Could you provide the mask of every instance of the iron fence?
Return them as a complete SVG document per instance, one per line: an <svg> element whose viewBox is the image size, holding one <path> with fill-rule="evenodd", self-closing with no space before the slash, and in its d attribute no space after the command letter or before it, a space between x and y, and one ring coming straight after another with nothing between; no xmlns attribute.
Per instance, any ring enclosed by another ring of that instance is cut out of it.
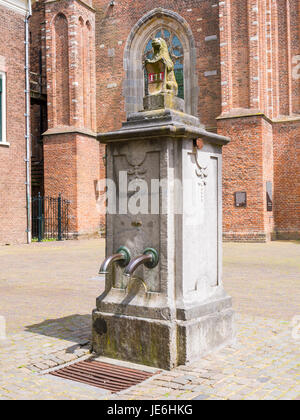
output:
<svg viewBox="0 0 300 420"><path fill-rule="evenodd" d="M70 201L63 199L60 194L58 197L42 197L39 193L38 196L32 198L32 237L40 242L46 239L55 239L59 241L64 239L68 239L69 229L69 213Z"/></svg>

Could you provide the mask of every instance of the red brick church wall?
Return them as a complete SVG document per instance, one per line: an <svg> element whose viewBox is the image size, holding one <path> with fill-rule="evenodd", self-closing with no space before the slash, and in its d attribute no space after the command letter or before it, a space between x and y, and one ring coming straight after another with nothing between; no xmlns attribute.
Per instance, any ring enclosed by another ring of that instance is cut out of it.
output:
<svg viewBox="0 0 300 420"><path fill-rule="evenodd" d="M44 163L45 195L56 196L61 193L65 199L70 200L71 204L70 233L76 235L90 235L100 231L103 221L103 216L99 214L97 206L97 192L95 187L100 177L100 147L96 137L96 93L95 70L95 11L87 4L82 2L66 0L45 4L46 36L46 52L48 107L48 130L44 135Z"/></svg>
<svg viewBox="0 0 300 420"><path fill-rule="evenodd" d="M26 218L26 194L25 159L26 155L25 146L25 95L24 91L25 85L25 56L24 33L25 29L24 20L24 15L13 11L5 7L0 6L0 30L1 34L0 45L0 71L6 73L6 121L7 127L6 140L9 145L4 145L0 143L0 244L22 243L26 242L26 231L27 227Z"/></svg>
<svg viewBox="0 0 300 420"><path fill-rule="evenodd" d="M105 148L94 140L92 133L118 129L126 118L124 97L125 89L124 53L127 40L132 28L145 14L158 7L164 8L175 12L185 19L193 34L196 52L196 67L199 90L198 114L207 129L231 136L231 144L224 149L224 235L227 240L268 240L276 231L279 238L281 233L292 232L294 236L300 232L297 182L290 186L291 195L286 199L283 185L291 185L289 168L293 167L295 175L299 166L297 125L294 121L300 111L300 78L295 77L300 41L300 11L297 2L282 0L275 2L268 0L227 0L218 3L214 0L192 1L175 1L170 0L129 2L118 0L113 7L107 0L96 0L86 3L74 0L45 3L49 131L59 128L72 132L46 137L44 149L48 160L45 164L45 180L46 190L56 192L55 187L61 180L60 173L74 171L71 181L58 187L74 199L74 215L78 232L91 231L104 222L95 211L97 192L85 193L93 190L96 176L104 177ZM63 58L57 57L60 69L53 66L54 50L54 20L58 13L63 13L68 21L68 35L66 41L56 47L69 46L69 84L63 83L69 90L69 104L62 110L57 109L66 98L58 101L55 88L56 78L67 77L67 72L60 73L66 64L67 52L63 52ZM234 204L234 193L240 190L247 191L247 208L236 208ZM68 143L72 161L79 166L64 167L66 161L58 151L60 146L65 148ZM273 211L267 211L266 182L273 182ZM57 113L66 111L69 105L69 124L57 122ZM95 53L95 74L87 73L90 58ZM83 35L82 29L88 20L91 25L91 37L88 43L87 32ZM74 128L89 130L84 144L81 132L74 135ZM92 159L89 173L85 161L88 156ZM83 38L87 47L80 50ZM296 156L291 164L291 156L288 151Z"/></svg>
<svg viewBox="0 0 300 420"><path fill-rule="evenodd" d="M274 195L275 209L274 213L275 231L274 238L289 239L300 239L300 119L293 122L288 121L277 123L274 128Z"/></svg>

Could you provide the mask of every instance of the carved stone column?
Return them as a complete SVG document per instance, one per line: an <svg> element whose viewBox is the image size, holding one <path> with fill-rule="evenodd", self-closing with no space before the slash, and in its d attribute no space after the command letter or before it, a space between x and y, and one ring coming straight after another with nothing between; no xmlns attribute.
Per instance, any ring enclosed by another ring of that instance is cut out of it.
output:
<svg viewBox="0 0 300 420"><path fill-rule="evenodd" d="M195 360L210 351L231 342L234 338L235 332L231 299L224 291L222 284L222 148L230 139L206 131L196 118L178 111L169 109L159 109L132 114L120 131L98 135L99 140L107 145L107 177L115 182L117 194L116 213L107 215L107 256L114 254L122 245L129 249L132 258L143 254L146 248L155 248L159 255L159 263L155 268L139 267L131 279L124 275L124 269L117 264L112 265L107 275L105 292L97 299L97 307L93 314L93 348L98 354L167 369ZM144 185L140 200L144 206L139 215L130 213L130 204L134 197L133 185ZM197 149L196 139L203 139L203 148ZM161 190L156 188L161 183Z"/></svg>

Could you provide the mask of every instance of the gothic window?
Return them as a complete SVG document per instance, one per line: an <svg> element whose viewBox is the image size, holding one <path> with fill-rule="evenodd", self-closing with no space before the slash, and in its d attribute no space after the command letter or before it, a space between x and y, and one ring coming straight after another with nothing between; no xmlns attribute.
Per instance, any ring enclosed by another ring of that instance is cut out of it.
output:
<svg viewBox="0 0 300 420"><path fill-rule="evenodd" d="M145 60L146 58L151 59L153 55L152 40L155 38L163 38L167 43L171 59L173 60L174 65L174 69L176 80L178 84L178 97L184 99L184 54L183 47L181 42L175 33L168 29L169 30L162 28L155 31L150 37L145 47L143 59ZM148 92L148 79L145 71L145 94L149 93Z"/></svg>
<svg viewBox="0 0 300 420"><path fill-rule="evenodd" d="M55 99L57 106L55 106L56 114L56 119L57 125L70 125L70 114L69 81L69 60L68 37L68 22L66 17L62 14L57 14L55 21L55 61L56 69L55 73L56 79L56 95Z"/></svg>

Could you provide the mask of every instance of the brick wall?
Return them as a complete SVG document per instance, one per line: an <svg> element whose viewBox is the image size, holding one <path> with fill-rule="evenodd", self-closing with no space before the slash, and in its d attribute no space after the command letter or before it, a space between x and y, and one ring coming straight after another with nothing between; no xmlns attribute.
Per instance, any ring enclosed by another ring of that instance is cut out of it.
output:
<svg viewBox="0 0 300 420"><path fill-rule="evenodd" d="M159 7L175 12L186 21L195 47L196 67L196 89L199 88L198 114L207 129L231 136L231 144L224 149L224 231L226 239L237 240L268 240L273 232L291 232L294 237L300 230L298 218L299 189L291 186L294 198L284 199L283 185L289 185L289 171L285 169L291 167L289 149L295 156L295 165L300 164L296 149L298 126L295 119L300 111L300 6L298 1L287 0L227 0L219 3L214 0L162 0L116 1L114 7L106 0L83 2L72 0L63 0L45 4L45 23L46 59L48 94L48 123L51 131L68 127L67 131L83 129L92 133L118 129L126 117L124 98L126 94L124 60L128 39L138 21L151 11ZM101 178L105 174L104 165L105 147L101 145L97 147L88 135L89 140L80 145L76 139L77 160L82 158L82 168L65 189L82 194L82 199L77 199L78 207L75 214L85 214L81 219L82 229L77 225L78 232L88 230L89 217L93 226L99 215L86 211L84 202L88 199L80 185L92 191L92 181L83 162L92 148L94 159L90 164L94 175L98 169ZM52 156L47 152L49 161L45 164L45 183L56 185L64 166L57 168L55 149ZM248 196L248 207L238 209L234 206L233 193L244 189ZM55 31L55 21L59 13L63 13L68 24L60 42ZM273 182L274 211L266 211L266 182ZM62 111L69 115L69 121L60 118ZM50 152L50 138L44 143ZM72 153L72 141L60 140L69 144ZM95 53L95 67L92 61ZM99 225L104 222L99 217ZM293 173L298 174L296 166Z"/></svg>
<svg viewBox="0 0 300 420"><path fill-rule="evenodd" d="M267 182L273 183L273 129L271 121L262 116L251 116L247 117L218 119L218 131L231 138L230 144L223 149L224 157L223 177L224 227L224 239L234 241L252 241L257 242L270 240L274 227L274 219L273 210L267 210ZM247 207L235 207L235 192L247 192Z"/></svg>
<svg viewBox="0 0 300 420"><path fill-rule="evenodd" d="M47 130L47 98L46 94L47 90L46 81L46 56L45 41L46 37L45 28L45 10L43 2L38 2L33 3L33 13L29 21L30 27L30 77L31 99L31 132L32 150L31 156L32 196L35 197L39 194L44 195L43 174L43 156L42 133Z"/></svg>
<svg viewBox="0 0 300 420"><path fill-rule="evenodd" d="M187 21L192 31L196 48L196 68L200 92L198 113L203 123L209 128L216 129L216 123L215 118L221 113L220 80L220 73L218 15L218 8L214 0L192 1L158 1L141 0L137 2L118 1L114 7L109 7L109 2L101 0L96 0L92 3L97 10L96 19L97 23L96 40L97 47L96 52L97 90L97 123L98 131L106 131L119 128L125 118L124 91L123 92L124 75L123 58L127 39L133 27L146 13L158 7L164 8L176 12Z"/></svg>
<svg viewBox="0 0 300 420"><path fill-rule="evenodd" d="M25 86L25 72L24 68L25 60L24 31L25 31L24 18L22 15L0 6L0 26L1 30L0 49L0 71L6 72L7 82L6 86L7 94L7 102L6 106L7 118L7 140L10 144L10 147L0 145L0 244L21 243L26 242L26 215L25 164L24 160L26 156L25 149L25 96L24 92Z"/></svg>
<svg viewBox="0 0 300 420"><path fill-rule="evenodd" d="M70 200L70 220L69 233L75 237L79 235L89 235L99 231L101 218L97 206L97 182L99 179L99 144L95 139L87 136L71 133L66 133L47 136L44 141L44 175L46 180L45 185L45 196L57 197L60 192L64 199Z"/></svg>
<svg viewBox="0 0 300 420"><path fill-rule="evenodd" d="M273 182L273 188L278 188L278 182L274 179L273 156L273 148L284 150L284 140L276 146L277 137L273 135L273 125L283 111L287 116L296 111L295 105L299 99L298 91L299 81L293 81L293 56L299 54L299 9L295 2L273 2L269 0L260 1L258 8L256 0L227 1L218 4L214 1L195 2L191 1L163 2L139 1L138 7L129 2L119 1L115 7L109 7L107 2L95 0L94 4L98 11L96 17L99 24L96 35L97 45L97 108L101 110L98 117L98 131L117 129L125 118L123 85L124 77L123 64L124 46L133 27L140 18L157 6L175 11L186 20L192 31L196 47L199 99L198 114L208 129L216 131L216 117L220 115L226 119L218 122L218 133L231 136L232 143L224 149L224 226L225 238L233 240L247 240L264 241L270 238L276 222L272 211L267 211L266 194L266 183ZM234 191L246 191L248 196L248 206L243 209L234 207ZM291 215L295 210L290 209L290 226L295 222L296 216ZM274 208L279 193L273 192ZM299 191L294 199L299 201ZM286 107L287 97L291 105ZM263 119L262 113L268 117ZM282 178L287 175L284 171ZM247 116L253 114L253 118Z"/></svg>
<svg viewBox="0 0 300 420"><path fill-rule="evenodd" d="M45 194L56 197L61 192L64 198L71 201L71 222L70 231L75 235L89 235L100 231L103 223L103 216L99 214L97 206L97 191L96 187L100 176L100 165L104 165L100 157L101 147L95 138L96 124L95 39L95 11L90 7L90 3L66 0L45 4L45 28L48 108L48 130L44 135L44 178Z"/></svg>
<svg viewBox="0 0 300 420"><path fill-rule="evenodd" d="M292 121L278 122L274 128L274 203L275 233L274 237L278 239L300 239L300 119Z"/></svg>
<svg viewBox="0 0 300 420"><path fill-rule="evenodd" d="M274 228L274 205L272 205L272 208L268 209L267 202L267 184L269 181L272 185L272 191L273 203L274 201L274 148L273 150L274 138L273 125L270 120L266 119L262 119L262 145L263 167L262 165L263 177L262 183L263 189L263 200L264 228L267 241L271 239Z"/></svg>
<svg viewBox="0 0 300 420"><path fill-rule="evenodd" d="M48 113L48 125L49 129L65 126L88 129L92 131L96 129L95 119L96 113L95 98L96 94L95 71L95 11L81 2L74 0L63 0L58 2L46 3L45 8L46 57L47 75Z"/></svg>
<svg viewBox="0 0 300 420"><path fill-rule="evenodd" d="M266 241L264 214L264 198L263 181L264 177L263 170L263 118L254 116L252 117L219 120L219 132L230 137L231 141L229 145L223 148L224 157L223 170L223 197L224 209L223 213L224 229L224 239L229 240ZM234 194L237 192L247 192L247 207L235 207L235 199Z"/></svg>

